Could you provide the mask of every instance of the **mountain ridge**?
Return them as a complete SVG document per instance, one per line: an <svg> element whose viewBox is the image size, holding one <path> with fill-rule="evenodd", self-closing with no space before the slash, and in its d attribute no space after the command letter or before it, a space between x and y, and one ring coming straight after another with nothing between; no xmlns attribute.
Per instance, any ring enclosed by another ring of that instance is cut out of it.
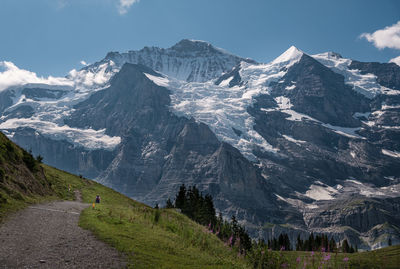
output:
<svg viewBox="0 0 400 269"><path fill-rule="evenodd" d="M364 219L368 215L367 204L384 211L389 200L397 204L400 191L400 147L398 118L400 106L397 76L399 71L391 65L363 65L332 52L309 55L292 46L270 63L254 63L216 49L206 42L185 40L168 49L149 48L125 54L110 54L108 58L74 73L77 83L64 94L51 87L30 87L21 86L1 92L0 103L4 105L0 126L12 139L46 157L52 152L60 152L70 157L54 156L53 165L96 178L105 184L147 203L162 203L183 183L190 185L197 184L200 190L215 196L217 208L227 216L234 214L249 227L253 236L267 237L280 229L263 228L265 223L291 224L291 236L313 232L333 233L338 241L350 237L352 244L366 249L384 246L383 238L393 234L393 241L400 240L396 230L399 214L396 208L389 209L394 218L373 212L368 231L352 221L355 230L346 230L347 220ZM178 59L200 63L198 51L212 57L219 54L212 65L182 69ZM378 243L371 225L388 221L389 225ZM164 64L173 59L171 55L176 55L175 70L166 68ZM340 201L348 201L344 206L352 209L342 212L334 205ZM95 134L95 148L90 148L88 143ZM147 61L134 58L145 52ZM365 206L355 206L353 201L364 201ZM59 115L55 123L51 115ZM94 80L102 83L85 83ZM362 70L354 69L358 64Z"/></svg>

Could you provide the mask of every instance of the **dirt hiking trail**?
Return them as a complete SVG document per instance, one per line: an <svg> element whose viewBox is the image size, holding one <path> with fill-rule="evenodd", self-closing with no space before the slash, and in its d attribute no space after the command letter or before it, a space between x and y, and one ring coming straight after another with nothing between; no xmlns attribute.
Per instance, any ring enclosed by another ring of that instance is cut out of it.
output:
<svg viewBox="0 0 400 269"><path fill-rule="evenodd" d="M121 255L114 249L97 239L88 231L83 229L78 226L79 216L81 211L91 205L81 202L81 196L79 192L75 192L76 196L76 201L60 201L42 204L33 205L10 216L4 223L0 224L0 269L11 268L94 268L98 269L102 268L106 269L113 268L126 268L126 263Z"/></svg>

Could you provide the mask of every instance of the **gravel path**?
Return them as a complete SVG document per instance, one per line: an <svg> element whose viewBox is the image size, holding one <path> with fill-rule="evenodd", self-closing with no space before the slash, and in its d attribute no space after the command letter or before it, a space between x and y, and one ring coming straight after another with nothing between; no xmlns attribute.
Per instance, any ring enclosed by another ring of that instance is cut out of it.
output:
<svg viewBox="0 0 400 269"><path fill-rule="evenodd" d="M126 268L126 263L116 250L95 238L89 231L83 229L78 226L79 216L80 212L90 205L80 202L79 193L76 201L62 201L35 205L16 213L0 226L0 269L11 268L98 268Z"/></svg>

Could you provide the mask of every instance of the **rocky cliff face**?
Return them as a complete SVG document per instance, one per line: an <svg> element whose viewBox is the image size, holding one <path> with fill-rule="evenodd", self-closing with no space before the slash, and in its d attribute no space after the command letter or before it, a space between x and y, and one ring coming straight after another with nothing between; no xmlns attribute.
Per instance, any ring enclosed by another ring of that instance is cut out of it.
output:
<svg viewBox="0 0 400 269"><path fill-rule="evenodd" d="M399 242L400 170L400 113L399 67L392 64L362 63L343 58L334 52L309 56L293 46L271 63L261 64L229 54L205 42L184 40L169 49L150 48L124 53L110 53L101 61L69 75L66 79L69 86L23 85L15 86L0 92L1 129L16 142L37 154L41 154L49 164L79 174L95 178L105 184L134 198L149 204L162 203L173 197L181 184L196 185L201 191L212 194L218 210L226 216L235 215L244 223L254 237L271 237L287 231L293 242L299 233L304 237L309 233L328 233L338 240L346 238L359 247L367 249L385 246L389 235L394 243Z"/></svg>

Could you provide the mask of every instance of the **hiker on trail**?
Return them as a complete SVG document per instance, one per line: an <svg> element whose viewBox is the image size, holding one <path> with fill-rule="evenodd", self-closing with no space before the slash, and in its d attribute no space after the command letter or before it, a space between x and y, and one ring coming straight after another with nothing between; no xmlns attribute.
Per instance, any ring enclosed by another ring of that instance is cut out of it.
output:
<svg viewBox="0 0 400 269"><path fill-rule="evenodd" d="M98 203L100 203L100 196L98 195L97 194L95 202Z"/></svg>

